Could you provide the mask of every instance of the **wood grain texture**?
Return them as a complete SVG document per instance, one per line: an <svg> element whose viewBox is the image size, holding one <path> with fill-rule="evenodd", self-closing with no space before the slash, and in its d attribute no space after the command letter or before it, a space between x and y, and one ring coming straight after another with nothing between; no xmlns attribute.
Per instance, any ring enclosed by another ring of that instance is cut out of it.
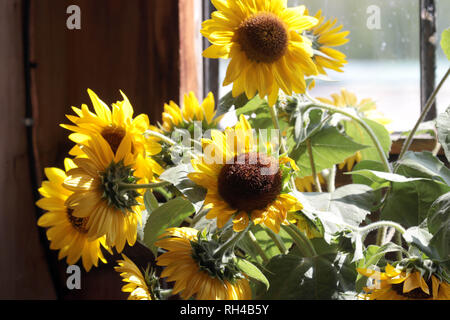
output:
<svg viewBox="0 0 450 320"><path fill-rule="evenodd" d="M52 282L49 273L43 248L40 243L36 223L36 213L31 185L31 176L25 119L26 111L26 101L24 61L24 52L22 38L22 18L23 2L19 0L0 1L0 68L0 138L0 251L1 255L0 264L0 299L52 299L56 297Z"/></svg>
<svg viewBox="0 0 450 320"><path fill-rule="evenodd" d="M68 122L64 115L72 112L70 106L79 106L83 103L91 105L86 90L91 87L108 105L120 99L119 89L126 93L134 108L136 114L147 113L153 122L160 120L164 102L171 100L178 101L179 91L179 76L178 11L177 1L139 0L130 1L114 0L69 0L41 0L32 2L32 44L32 60L37 66L34 72L35 94L34 113L38 171L47 166L60 163L71 146L65 137L69 133L57 125ZM81 8L81 30L70 30L66 28L66 8L73 3Z"/></svg>
<svg viewBox="0 0 450 320"><path fill-rule="evenodd" d="M31 58L33 65L31 90L34 122L33 132L35 164L38 182L42 181L44 167L61 165L72 145L67 138L69 132L59 126L60 123L69 123L64 114L72 114L71 106L81 106L84 102L93 110L86 89L93 89L108 106L121 98L119 89L127 95L135 110L135 115L142 113L148 114L152 123L160 121L164 103L173 100L178 103L180 94L180 54L178 0L135 0L131 1L115 0L40 0L31 2L31 22L30 26ZM120 291L123 284L118 273L113 269L121 255L107 255L108 265L103 264L87 273L82 271L81 290L68 290L65 285L67 277L65 261L56 262L56 251L49 263L54 266L59 299L125 299L128 295ZM65 13L68 5L78 5L81 11L81 30L69 30L66 26L66 19L71 15ZM126 255L139 261L143 265L154 258L138 245L124 250Z"/></svg>

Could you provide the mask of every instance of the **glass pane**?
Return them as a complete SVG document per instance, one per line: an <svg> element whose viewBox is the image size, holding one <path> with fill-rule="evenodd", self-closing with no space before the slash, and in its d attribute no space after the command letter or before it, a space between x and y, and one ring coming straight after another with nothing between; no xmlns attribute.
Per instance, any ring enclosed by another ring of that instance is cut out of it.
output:
<svg viewBox="0 0 450 320"><path fill-rule="evenodd" d="M349 43L336 48L346 54L348 63L344 68L344 73L328 72L329 77L337 82L318 82L312 92L313 96L325 97L344 88L356 94L359 99L372 98L377 104L377 108L393 121L389 126L391 130L398 131L411 129L420 113L420 88L419 27L419 1L365 0L343 0L339 1L317 0L308 0L302 1L290 0L290 5L305 4L313 15L320 8L327 19L338 18L338 24L343 24L343 30L350 30Z"/></svg>

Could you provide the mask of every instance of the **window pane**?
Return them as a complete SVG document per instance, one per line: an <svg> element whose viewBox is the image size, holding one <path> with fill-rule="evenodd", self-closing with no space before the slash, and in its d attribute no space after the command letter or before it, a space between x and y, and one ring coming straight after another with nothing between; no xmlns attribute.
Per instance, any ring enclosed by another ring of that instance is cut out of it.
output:
<svg viewBox="0 0 450 320"><path fill-rule="evenodd" d="M326 97L333 93L338 92L343 88L355 93L360 99L371 98L376 101L378 109L393 121L389 126L390 130L398 131L411 129L420 113L420 61L419 54L420 50L419 31L419 1L383 0L288 0L288 6L305 5L313 16L320 8L327 19L338 18L338 24L343 24L343 30L350 30L349 43L336 48L346 54L348 63L344 68L344 74L327 70L329 76L334 82L319 81L311 94L316 97ZM450 0L437 0L438 12L438 24L439 34L450 25L450 16L443 14L450 11ZM438 97L438 111L442 113L450 104L450 84L448 83ZM439 46L438 51L438 57L437 82L441 79L448 67L448 63ZM223 80L228 62L221 59L220 66L219 81ZM379 9L380 26L378 29L375 22L374 10ZM231 90L231 85L225 88L220 87L220 96Z"/></svg>
<svg viewBox="0 0 450 320"><path fill-rule="evenodd" d="M319 82L311 93L315 96L327 96L344 88L354 93L360 98L371 98L376 101L378 109L394 122L389 125L391 130L397 131L410 129L414 124L420 113L420 93L419 22L419 1L365 0L343 0L339 1L313 0L300 1L292 0L289 5L305 4L309 9L311 14L315 14L316 10L322 9L323 14L327 19L338 18L338 24L344 25L343 30L350 30L349 41L346 45L336 48L347 55L348 64L344 68L344 73L328 72L330 78L338 82ZM379 22L377 26L377 17Z"/></svg>

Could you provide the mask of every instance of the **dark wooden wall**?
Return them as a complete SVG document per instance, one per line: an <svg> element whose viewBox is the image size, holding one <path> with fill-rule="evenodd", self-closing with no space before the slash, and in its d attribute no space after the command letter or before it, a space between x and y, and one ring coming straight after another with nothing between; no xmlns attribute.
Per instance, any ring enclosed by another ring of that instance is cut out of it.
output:
<svg viewBox="0 0 450 320"><path fill-rule="evenodd" d="M46 260L45 251L40 242L36 225L36 211L34 205L33 191L31 187L32 176L29 163L30 154L27 139L27 132L25 124L26 110L26 99L23 44L22 39L22 1L18 0L0 1L0 150L0 299L12 299L16 298L25 299L51 299L56 297Z"/></svg>
<svg viewBox="0 0 450 320"><path fill-rule="evenodd" d="M50 166L60 166L72 146L67 138L68 132L58 125L69 122L64 115L72 112L70 106L91 105L86 89L91 87L108 105L122 98L118 90L123 90L133 105L136 114L147 113L153 123L160 121L164 103L173 100L179 103L179 97L189 90L201 92L200 66L195 58L197 35L193 32L195 20L192 15L196 0L56 0L1 0L0 5L0 123L0 255L0 299L124 299L127 295L120 292L122 281L113 268L118 255L109 258L109 263L82 275L82 290L68 290L65 285L67 274L65 261L57 261L57 253L49 249L44 230L36 226L36 219L42 213L33 205L38 196L36 191L43 178L43 168ZM66 26L67 15L66 10L69 5L78 5L81 10L81 30L69 30ZM152 258L143 247L126 248L125 253L142 265Z"/></svg>

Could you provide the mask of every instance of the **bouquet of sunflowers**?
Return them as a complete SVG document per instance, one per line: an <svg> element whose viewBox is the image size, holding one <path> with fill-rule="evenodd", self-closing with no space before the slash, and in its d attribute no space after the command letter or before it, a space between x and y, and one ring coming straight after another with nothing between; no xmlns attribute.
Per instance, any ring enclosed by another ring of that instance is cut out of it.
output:
<svg viewBox="0 0 450 320"><path fill-rule="evenodd" d="M126 283L122 290L129 293L129 299L160 300L171 298L207 300L287 299L449 299L450 171L432 152L407 152L420 123L449 72L445 76L394 163L388 160L391 144L390 132L384 127L389 121L379 112L371 99L360 99L345 89L326 98L313 98L307 91L327 78L327 68L342 72L347 57L334 48L347 43L347 33L333 20L327 20L320 11L313 17L304 6L289 8L284 0L211 0L217 10L202 25L201 34L212 43L202 54L210 59L230 59L223 86L232 85L232 90L216 104L211 92L201 103L193 93L186 94L181 107L172 101L165 105L161 123L152 125L145 114L135 115L127 97L109 107L92 91L88 90L93 110L84 104L67 117L71 124L62 124L74 145L65 161L65 169L45 168L46 179L39 190L42 197L36 204L46 211L37 222L46 229L51 249L59 250L59 259L66 258L69 265L81 262L87 272L100 261L107 264L107 253L121 253L127 243L131 247L138 241L156 256L156 264L139 269L124 253L114 268ZM437 139L450 160L450 114L450 109L436 120ZM448 29L442 36L442 49L450 56L450 33ZM223 126L224 114L236 114L236 122ZM339 184L336 177L345 175L347 183Z"/></svg>

